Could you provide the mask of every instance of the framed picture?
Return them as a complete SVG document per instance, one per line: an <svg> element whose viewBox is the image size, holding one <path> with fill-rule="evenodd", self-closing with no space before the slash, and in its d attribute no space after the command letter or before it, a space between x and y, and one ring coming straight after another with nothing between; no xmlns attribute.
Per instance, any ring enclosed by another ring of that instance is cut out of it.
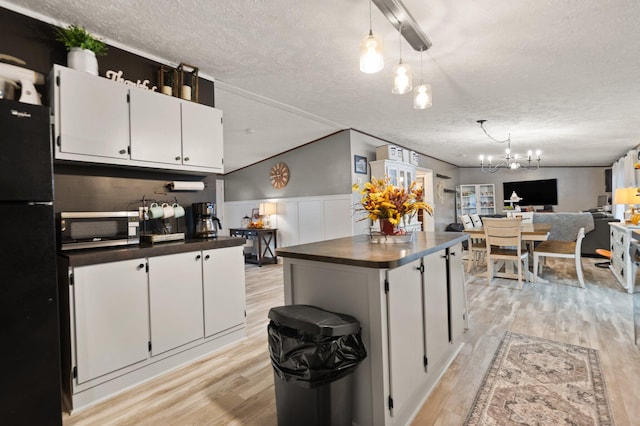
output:
<svg viewBox="0 0 640 426"><path fill-rule="evenodd" d="M354 167L355 173L363 174L367 174L367 161L366 157L357 155L354 155Z"/></svg>
<svg viewBox="0 0 640 426"><path fill-rule="evenodd" d="M260 219L259 208L253 208L251 218L254 220L258 220Z"/></svg>

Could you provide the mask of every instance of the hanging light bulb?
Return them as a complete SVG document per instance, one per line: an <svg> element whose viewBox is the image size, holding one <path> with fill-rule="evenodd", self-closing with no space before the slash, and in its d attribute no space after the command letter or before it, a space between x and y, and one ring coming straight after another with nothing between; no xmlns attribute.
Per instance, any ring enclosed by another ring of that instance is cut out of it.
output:
<svg viewBox="0 0 640 426"><path fill-rule="evenodd" d="M369 4L370 26L369 34L363 38L360 44L360 71L366 73L375 73L379 71L384 67L384 63L382 51L382 40L373 35L372 29L371 12L371 0Z"/></svg>
<svg viewBox="0 0 640 426"><path fill-rule="evenodd" d="M432 99L431 86L427 84L424 84L423 77L423 67L422 54L423 50L421 50L421 60L420 64L421 76L421 84L414 89L414 109L425 109L432 106Z"/></svg>
<svg viewBox="0 0 640 426"><path fill-rule="evenodd" d="M399 26L399 49L400 55L399 64L394 67L394 78L392 92L394 94L404 94L410 92L412 89L412 79L411 70L409 65L402 62L402 53L401 49L402 43L401 35L402 29L402 23Z"/></svg>
<svg viewBox="0 0 640 426"><path fill-rule="evenodd" d="M414 101L414 109L425 109L432 106L432 101L431 86L426 84L421 83L414 91L415 92Z"/></svg>

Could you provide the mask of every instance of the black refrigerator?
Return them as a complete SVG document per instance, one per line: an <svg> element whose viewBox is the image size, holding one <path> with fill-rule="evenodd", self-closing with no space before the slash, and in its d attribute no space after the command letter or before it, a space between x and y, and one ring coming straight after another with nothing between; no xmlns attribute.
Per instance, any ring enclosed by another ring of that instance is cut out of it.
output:
<svg viewBox="0 0 640 426"><path fill-rule="evenodd" d="M49 108L0 99L0 256L0 367L0 423L14 425L61 425L60 356L58 302L56 279L56 253L53 196L53 179L49 116Z"/></svg>

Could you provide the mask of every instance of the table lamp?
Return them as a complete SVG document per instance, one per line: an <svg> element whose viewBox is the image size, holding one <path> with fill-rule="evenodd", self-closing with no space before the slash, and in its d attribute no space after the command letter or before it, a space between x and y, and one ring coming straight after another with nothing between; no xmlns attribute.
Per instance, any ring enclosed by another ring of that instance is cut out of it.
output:
<svg viewBox="0 0 640 426"><path fill-rule="evenodd" d="M263 219L263 223L266 228L270 228L270 219L271 215L277 214L276 203L266 202L259 204L259 214Z"/></svg>
<svg viewBox="0 0 640 426"><path fill-rule="evenodd" d="M631 221L635 220L634 224L637 224L640 217L635 217L635 205L640 203L640 198L638 195L638 188L634 187L628 187L624 188L617 188L614 195L614 204L621 204L630 206L630 210L625 210L624 217L626 221Z"/></svg>

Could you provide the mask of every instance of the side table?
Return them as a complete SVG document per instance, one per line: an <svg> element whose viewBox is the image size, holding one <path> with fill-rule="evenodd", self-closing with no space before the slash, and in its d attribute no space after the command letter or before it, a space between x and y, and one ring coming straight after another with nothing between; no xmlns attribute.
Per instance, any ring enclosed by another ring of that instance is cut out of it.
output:
<svg viewBox="0 0 640 426"><path fill-rule="evenodd" d="M245 254L245 262L257 264L260 266L266 262L276 264L277 262L277 257L275 254L275 250L277 247L277 228L265 228L261 229L251 228L230 228L230 236L241 237L253 240L254 244L254 249L251 253Z"/></svg>

